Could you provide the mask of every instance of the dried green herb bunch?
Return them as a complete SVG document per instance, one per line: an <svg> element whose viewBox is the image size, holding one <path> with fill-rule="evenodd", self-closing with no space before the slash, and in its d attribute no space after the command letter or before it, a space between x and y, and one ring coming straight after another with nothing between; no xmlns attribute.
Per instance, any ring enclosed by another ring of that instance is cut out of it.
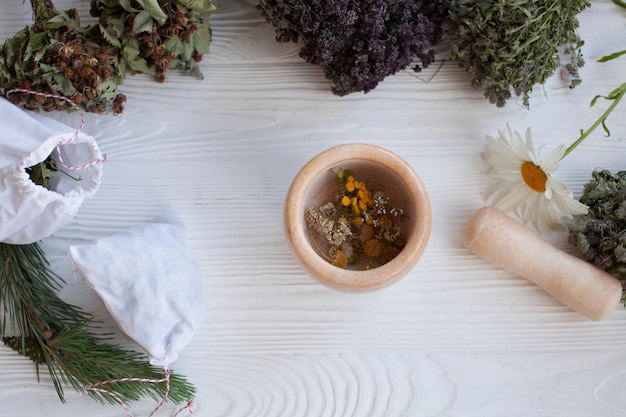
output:
<svg viewBox="0 0 626 417"><path fill-rule="evenodd" d="M341 96L360 91L367 92L376 87L380 81L415 62L419 62L417 68L426 67L434 61L434 52L431 46L438 39L440 17L446 13L449 0L427 1L415 0L261 0L257 7L268 22L274 26L277 42L301 42L300 56L306 61L322 68L334 94Z"/></svg>
<svg viewBox="0 0 626 417"><path fill-rule="evenodd" d="M569 62L565 67L572 88L581 82L578 70L584 63L581 52L583 42L577 32L579 23L576 15L591 4L585 0L501 0L491 1L455 0L450 5L449 16L443 24L443 38L451 47L451 57L469 72L474 87L484 89L486 99L501 108L512 95L522 96L523 104L528 107L530 93L534 85L544 83L561 65L562 57L569 56Z"/></svg>
<svg viewBox="0 0 626 417"><path fill-rule="evenodd" d="M580 250L589 262L617 277L626 288L626 171L617 172L614 176L609 170L597 170L592 173L592 179L585 185L580 201L590 207L586 215L576 216L569 227L569 241Z"/></svg>
<svg viewBox="0 0 626 417"><path fill-rule="evenodd" d="M359 263L359 256L365 256L365 263L360 262L365 270L388 262L397 256L405 245L406 239L401 229L400 222L404 211L391 205L388 197L382 190L370 191L364 182L359 181L355 173L338 168L336 171L338 191L336 201L329 202L319 207L310 207L305 212L305 217L312 233L312 239L321 255L335 266L342 268Z"/></svg>
<svg viewBox="0 0 626 417"><path fill-rule="evenodd" d="M210 0L176 0L172 1L158 0L91 0L91 14L99 19L99 23L90 31L95 36L99 36L102 42L106 42L122 51L122 65L125 70L134 73L144 73L153 74L158 82L165 81L165 72L169 69L180 69L199 78L204 78L198 65L204 54L208 53L212 35L209 23L205 18L215 8Z"/></svg>
<svg viewBox="0 0 626 417"><path fill-rule="evenodd" d="M58 95L68 98L89 112L102 113L106 112L121 113L126 100L125 96L119 93L117 87L121 80L116 69L118 52L111 48L101 46L88 42L83 35L75 10L62 11L58 12L49 1L33 0L33 11L35 15L35 23L18 32L14 37L7 40L0 51L0 91L3 95L12 88L20 88ZM72 107L63 100L22 93L13 93L8 97L14 103L30 110L68 110Z"/></svg>

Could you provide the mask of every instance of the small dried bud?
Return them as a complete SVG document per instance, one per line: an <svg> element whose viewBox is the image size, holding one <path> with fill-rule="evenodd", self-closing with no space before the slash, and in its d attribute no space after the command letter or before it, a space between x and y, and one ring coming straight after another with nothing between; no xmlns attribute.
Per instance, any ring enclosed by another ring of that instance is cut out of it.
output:
<svg viewBox="0 0 626 417"><path fill-rule="evenodd" d="M84 48L82 44L77 41L73 43L74 50L74 54L79 55L83 53Z"/></svg>
<svg viewBox="0 0 626 417"><path fill-rule="evenodd" d="M19 84L19 88L26 89L26 90L30 90L31 88L31 82L28 80L22 80Z"/></svg>
<svg viewBox="0 0 626 417"><path fill-rule="evenodd" d="M155 72L155 77L156 81L160 83L164 83L165 82L165 78L164 71L162 68L157 68Z"/></svg>
<svg viewBox="0 0 626 417"><path fill-rule="evenodd" d="M85 78L91 76L92 73L93 75L93 70L90 66L84 65L86 66L81 67L79 71L80 75Z"/></svg>
<svg viewBox="0 0 626 417"><path fill-rule="evenodd" d="M101 78L106 79L110 77L111 73L111 69L107 66L101 66L97 68L97 73Z"/></svg>
<svg viewBox="0 0 626 417"><path fill-rule="evenodd" d="M90 78L92 87L97 88L101 85L102 80L100 76L98 74L94 73L92 73Z"/></svg>
<svg viewBox="0 0 626 417"><path fill-rule="evenodd" d="M60 58L66 61L68 61L73 54L74 52L74 48L70 45L59 43L57 46L58 53Z"/></svg>
<svg viewBox="0 0 626 417"><path fill-rule="evenodd" d="M113 110L114 114L119 114L123 112L125 103L126 103L126 96L122 95L123 94L118 94L114 100L113 105Z"/></svg>
<svg viewBox="0 0 626 417"><path fill-rule="evenodd" d="M96 90L92 88L88 87L87 87L84 89L84 93L86 97L90 100L92 100L96 98L97 94Z"/></svg>
<svg viewBox="0 0 626 417"><path fill-rule="evenodd" d="M104 46L99 46L95 53L95 57L99 63L104 64L114 64L116 60L117 55L117 51L114 47Z"/></svg>
<svg viewBox="0 0 626 417"><path fill-rule="evenodd" d="M99 63L97 58L96 58L92 56L87 56L84 61L86 65L90 66L91 67L95 67Z"/></svg>

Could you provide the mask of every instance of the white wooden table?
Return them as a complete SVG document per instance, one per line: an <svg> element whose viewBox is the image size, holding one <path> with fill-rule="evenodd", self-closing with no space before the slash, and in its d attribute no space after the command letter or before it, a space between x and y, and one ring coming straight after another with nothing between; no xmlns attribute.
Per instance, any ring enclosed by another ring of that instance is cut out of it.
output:
<svg viewBox="0 0 626 417"><path fill-rule="evenodd" d="M560 143L570 144L607 106L601 101L591 110L588 103L597 94L606 94L626 80L626 58L601 64L597 58L626 47L626 13L607 0L596 0L580 17L586 64L582 69L583 83L572 91L556 76L533 92L528 110L516 99L499 109L487 102L481 91L470 88L468 75L454 63L445 62L445 55L419 78L407 70L388 78L370 93L333 97L321 71L297 57L298 46L274 43L273 30L254 9L255 0L215 0L219 8L210 18L215 40L202 63L204 81L170 72L162 85L145 76L129 76L121 89L129 99L123 116L88 116L85 131L95 137L108 159L97 196L85 203L74 220L42 244L55 270L67 280L62 297L96 315L106 330L121 334L96 295L72 269L67 258L67 246L92 241L150 220L168 206L175 206L182 215L202 271L208 309L202 327L172 367L198 387L194 415L202 417L301 416L569 416L623 416L626 412L626 311L621 307L605 321L593 322L563 306L530 282L489 264L462 248L462 235L466 223L495 185L480 157L486 134L494 135L508 123L519 132L532 127L536 144L546 143L545 153ZM304 162L330 146L361 141L387 147L410 162L429 189L433 212L432 236L421 261L407 277L387 289L359 295L339 293L321 286L306 275L291 256L283 234L282 213L286 189ZM67 404L61 404L44 369L39 383L32 362L0 346L0 416L125 416L117 405L103 406L67 388ZM624 103L609 117L610 139L599 130L563 162L556 176L579 195L595 167L617 170L626 168L626 107ZM30 23L28 1L4 0L0 18L0 42ZM85 23L89 21L88 0L56 0L59 9L77 7ZM542 235L560 249L574 253L564 230ZM151 399L132 404L135 415L146 416L156 404ZM76 125L76 114L52 113L51 117ZM158 415L169 415L178 408L169 403ZM134 347L129 341L119 336L119 343Z"/></svg>

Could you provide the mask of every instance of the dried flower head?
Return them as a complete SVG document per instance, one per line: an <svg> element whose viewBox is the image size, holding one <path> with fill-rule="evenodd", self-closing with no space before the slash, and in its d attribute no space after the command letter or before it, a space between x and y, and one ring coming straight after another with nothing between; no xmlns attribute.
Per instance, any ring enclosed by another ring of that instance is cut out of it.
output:
<svg viewBox="0 0 626 417"><path fill-rule="evenodd" d="M505 213L513 211L518 214L524 223L532 222L536 229L540 232L560 225L563 218L571 218L575 215L586 213L587 207L573 198L571 191L562 183L551 176L557 169L566 148L562 145L556 148L543 160L535 150L530 129L527 129L525 141L518 132L514 131L507 125L508 139L501 130L497 138L486 136L487 143L483 157L491 166L491 175L501 181L500 186L491 197L494 206Z"/></svg>

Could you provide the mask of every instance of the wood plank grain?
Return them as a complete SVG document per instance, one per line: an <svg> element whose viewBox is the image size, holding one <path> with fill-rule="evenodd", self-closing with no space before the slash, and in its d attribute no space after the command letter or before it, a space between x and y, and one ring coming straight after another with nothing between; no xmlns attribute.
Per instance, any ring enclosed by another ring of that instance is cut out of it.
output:
<svg viewBox="0 0 626 417"><path fill-rule="evenodd" d="M466 71L446 59L446 49L439 50L437 63L420 75L405 70L388 78L368 94L334 97L321 70L300 60L297 46L275 43L271 29L254 9L255 0L220 0L211 21L215 36L210 51L201 64L204 80L169 72L163 85L144 75L129 76L119 89L129 97L125 113L119 116L88 115L85 131L93 135L108 158L102 184L94 198L85 202L75 220L42 243L55 270L67 280L61 296L93 313L123 346L136 346L123 336L96 295L68 263L67 246L90 242L149 220L169 205L180 209L203 276L208 311L201 329L173 366L199 387L194 416L532 416L619 416L626 411L622 388L624 380L626 311L622 307L606 321L593 323L566 309L531 283L477 259L462 247L462 232L469 217L485 203L495 185L480 157L486 134L494 135L508 123L519 132L531 126L537 144L546 143L545 151L576 138L580 129L589 126L607 105L601 101L591 110L588 103L597 94L606 94L623 81L624 61L598 64L596 58L625 46L624 20L610 0L596 1L581 15L581 33L586 41L582 85L571 91L557 75L533 92L528 110L516 99L500 110L484 100L481 90L471 89ZM354 295L335 292L316 283L300 269L290 253L283 235L282 213L285 194L294 175L307 160L327 147L350 142L381 144L405 158L420 175L428 188L433 208L433 235L418 267L396 285L374 293ZM68 404L61 405L44 370L38 383L33 364L3 346L0 350L0 414L38 416L123 416L123 409L101 405L68 390ZM564 162L556 175L577 194L597 166L623 170L626 107L620 106L610 118L611 138L598 131ZM15 3L0 15L0 39L4 40L30 22L29 4ZM543 236L558 248L574 253L563 230ZM58 8L77 7L88 22L89 1L56 0ZM156 404L148 399L133 405L135 415L147 415ZM79 120L76 114L54 113L50 116L77 127ZM172 415L177 407L168 403L162 415Z"/></svg>

